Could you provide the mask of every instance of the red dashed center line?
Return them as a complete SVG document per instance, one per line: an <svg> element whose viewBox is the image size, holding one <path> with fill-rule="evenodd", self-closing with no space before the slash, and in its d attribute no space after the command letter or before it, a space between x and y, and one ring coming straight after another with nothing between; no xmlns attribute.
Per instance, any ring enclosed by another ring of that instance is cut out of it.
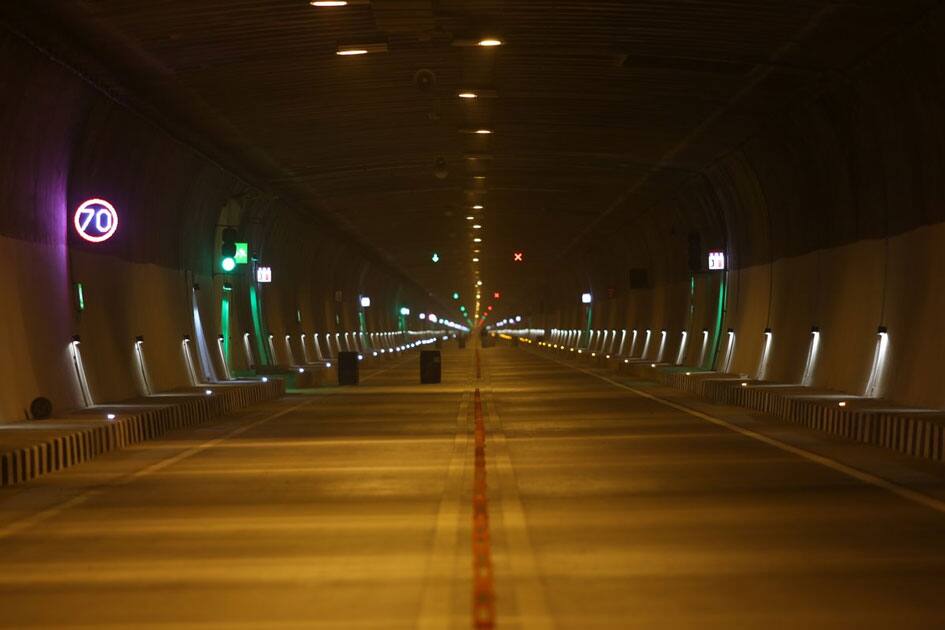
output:
<svg viewBox="0 0 945 630"><path fill-rule="evenodd" d="M480 390L476 388L473 407L474 419L475 453L473 496L472 550L473 556L473 599L472 603L473 627L478 630L487 630L495 627L495 597L490 537L485 453L486 437Z"/></svg>

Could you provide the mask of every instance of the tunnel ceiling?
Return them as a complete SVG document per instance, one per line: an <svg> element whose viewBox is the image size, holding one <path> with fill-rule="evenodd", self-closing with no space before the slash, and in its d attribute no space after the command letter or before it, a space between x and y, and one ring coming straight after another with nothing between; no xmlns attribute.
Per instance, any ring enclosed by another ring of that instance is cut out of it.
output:
<svg viewBox="0 0 945 630"><path fill-rule="evenodd" d="M839 72L859 62L937 3L923 0L869 1L626 1L372 0L335 8L315 8L306 0L88 0L81 2L34 2L16 17L16 27L29 33L54 32L61 48L71 38L125 82L119 87L184 126L190 135L263 186L299 202L300 211L331 218L446 302L455 289L467 302L474 282L473 235L481 234L481 273L487 294L500 289L507 315L531 288L547 280L578 240L598 238L593 227L603 215L630 214L667 195L793 106L835 82ZM346 45L386 48L386 52L340 57L335 51ZM504 45L489 48L475 45L482 37L498 37ZM479 99L458 98L461 91L477 92ZM524 253L524 264L512 261L516 251Z"/></svg>

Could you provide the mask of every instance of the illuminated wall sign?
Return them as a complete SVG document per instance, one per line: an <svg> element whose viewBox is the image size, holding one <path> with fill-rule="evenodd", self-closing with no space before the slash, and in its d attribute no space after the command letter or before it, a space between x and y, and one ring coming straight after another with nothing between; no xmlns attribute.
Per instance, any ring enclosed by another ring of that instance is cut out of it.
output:
<svg viewBox="0 0 945 630"><path fill-rule="evenodd" d="M242 242L235 242L235 252L234 259L237 264L248 264L248 243Z"/></svg>
<svg viewBox="0 0 945 630"><path fill-rule="evenodd" d="M96 243L106 241L114 235L118 226L118 215L114 207L108 202L102 199L89 199L81 204L77 209L74 216L74 226L79 236L87 241Z"/></svg>
<svg viewBox="0 0 945 630"><path fill-rule="evenodd" d="M272 283L272 272L271 267L261 267L263 266L257 268L256 275L257 282L262 283Z"/></svg>
<svg viewBox="0 0 945 630"><path fill-rule="evenodd" d="M708 264L709 270L725 270L726 266L725 253L721 251L710 251L708 255Z"/></svg>
<svg viewBox="0 0 945 630"><path fill-rule="evenodd" d="M516 262L523 262L524 256L523 252L514 252L513 255L513 261Z"/></svg>

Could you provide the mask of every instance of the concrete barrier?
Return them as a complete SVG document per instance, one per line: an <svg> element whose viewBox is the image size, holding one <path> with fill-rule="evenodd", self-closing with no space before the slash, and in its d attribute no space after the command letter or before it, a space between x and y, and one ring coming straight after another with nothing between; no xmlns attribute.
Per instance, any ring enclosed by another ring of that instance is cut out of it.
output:
<svg viewBox="0 0 945 630"><path fill-rule="evenodd" d="M71 417L6 425L0 429L0 487L13 486L81 463L102 454L148 440L158 439L170 431L201 424L256 403L281 397L285 391L284 381L272 378L269 382L231 384L210 386L214 393L210 397L196 392L192 395L181 394L181 400L163 404L158 396L143 404L104 406L92 410L83 411ZM105 413L116 413L115 420L106 420Z"/></svg>
<svg viewBox="0 0 945 630"><path fill-rule="evenodd" d="M945 463L945 411L896 407L888 402L796 385L756 381L744 376L707 371L696 368L653 363L642 359L612 359L600 364L623 375L656 382L706 399L717 404L741 407L760 412L785 422L806 427L839 438L889 449L914 457ZM557 353L552 349L541 347L543 351Z"/></svg>

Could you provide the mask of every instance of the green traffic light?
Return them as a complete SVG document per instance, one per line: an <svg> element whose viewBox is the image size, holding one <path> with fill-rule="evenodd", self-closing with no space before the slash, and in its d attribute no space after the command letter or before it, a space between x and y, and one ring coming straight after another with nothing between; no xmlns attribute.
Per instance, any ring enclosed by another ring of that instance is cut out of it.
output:
<svg viewBox="0 0 945 630"><path fill-rule="evenodd" d="M236 266L236 262L234 258L228 256L222 258L221 263L221 268L226 272L230 272L234 270Z"/></svg>

